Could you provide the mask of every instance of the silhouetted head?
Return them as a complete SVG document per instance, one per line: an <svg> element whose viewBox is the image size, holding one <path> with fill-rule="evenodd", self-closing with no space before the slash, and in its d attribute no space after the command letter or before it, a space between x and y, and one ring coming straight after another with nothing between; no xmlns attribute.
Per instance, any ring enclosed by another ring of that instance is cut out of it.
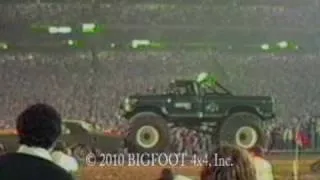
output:
<svg viewBox="0 0 320 180"><path fill-rule="evenodd" d="M19 143L22 144L33 147L38 147L48 149L52 147L61 133L61 117L59 113L50 105L44 104L39 103L28 107L17 117L17 121L16 126L18 132L19 138Z"/></svg>
<svg viewBox="0 0 320 180"><path fill-rule="evenodd" d="M166 168L164 168L161 173L161 175L160 180L173 180L174 178L174 176L171 170L172 169Z"/></svg>
<svg viewBox="0 0 320 180"><path fill-rule="evenodd" d="M203 168L201 175L201 180L256 180L256 174L254 166L252 162L249 154L246 150L239 148L235 146L227 145L222 145L216 149L211 155L208 160L208 164ZM221 164L222 160L226 163Z"/></svg>

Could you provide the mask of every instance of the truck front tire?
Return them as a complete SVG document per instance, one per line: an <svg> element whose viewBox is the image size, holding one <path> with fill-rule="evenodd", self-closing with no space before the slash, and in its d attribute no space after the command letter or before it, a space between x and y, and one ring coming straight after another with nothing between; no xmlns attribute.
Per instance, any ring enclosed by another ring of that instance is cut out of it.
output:
<svg viewBox="0 0 320 180"><path fill-rule="evenodd" d="M220 128L220 143L222 143L233 144L246 149L253 148L251 147L257 146L264 147L264 134L261 127L261 119L256 115L251 113L243 112L238 112L240 113L235 113L231 115L225 120Z"/></svg>
<svg viewBox="0 0 320 180"><path fill-rule="evenodd" d="M170 143L170 139L169 130L167 123L163 117L154 113L146 112L142 112L144 113L139 113L134 116L130 119L130 127L128 135L126 139L127 146L130 152L136 152L140 153L147 152L151 153L154 152L161 152L165 151L168 147Z"/></svg>

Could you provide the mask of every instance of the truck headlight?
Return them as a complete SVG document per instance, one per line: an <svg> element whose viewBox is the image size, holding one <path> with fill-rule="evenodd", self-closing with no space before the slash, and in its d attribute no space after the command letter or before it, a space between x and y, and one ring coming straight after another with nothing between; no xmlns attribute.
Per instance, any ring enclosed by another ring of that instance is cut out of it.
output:
<svg viewBox="0 0 320 180"><path fill-rule="evenodd" d="M130 104L130 100L127 96L127 98L125 98L124 102L125 106L126 104Z"/></svg>
<svg viewBox="0 0 320 180"><path fill-rule="evenodd" d="M137 101L137 99L133 99L127 98L124 100L124 110L127 111L131 111L133 107L133 106Z"/></svg>

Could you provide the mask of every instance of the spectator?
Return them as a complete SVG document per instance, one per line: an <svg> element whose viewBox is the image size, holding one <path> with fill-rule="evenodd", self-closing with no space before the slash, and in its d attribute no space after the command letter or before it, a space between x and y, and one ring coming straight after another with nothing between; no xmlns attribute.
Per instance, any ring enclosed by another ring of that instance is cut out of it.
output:
<svg viewBox="0 0 320 180"><path fill-rule="evenodd" d="M161 173L161 177L157 180L173 180L174 176L171 170L172 169L166 168L164 168Z"/></svg>
<svg viewBox="0 0 320 180"><path fill-rule="evenodd" d="M6 154L7 152L6 148L4 144L0 143L0 156Z"/></svg>
<svg viewBox="0 0 320 180"><path fill-rule="evenodd" d="M164 168L161 173L161 177L157 180L191 180L191 179L185 176L181 175L174 175L171 170L172 169L167 168Z"/></svg>
<svg viewBox="0 0 320 180"><path fill-rule="evenodd" d="M251 160L248 152L244 150L234 146L228 145L222 145L216 149L208 160L208 162L203 169L201 173L201 180L256 180L256 174L254 166ZM225 164L221 164L219 160L225 161Z"/></svg>
<svg viewBox="0 0 320 180"><path fill-rule="evenodd" d="M0 120L0 129L5 129L6 123L4 120Z"/></svg>
<svg viewBox="0 0 320 180"><path fill-rule="evenodd" d="M52 149L57 139L61 133L61 118L58 112L51 106L44 104L35 104L26 109L18 116L16 125L20 146L17 152L4 155L0 157L0 179L7 180L40 180L44 179L49 180L73 180L72 175L59 166L52 162L52 158L50 154L50 149Z"/></svg>
<svg viewBox="0 0 320 180"><path fill-rule="evenodd" d="M309 136L307 132L305 131L300 129L296 134L295 140L296 146L297 144L300 149L309 148L311 147L311 141Z"/></svg>
<svg viewBox="0 0 320 180"><path fill-rule="evenodd" d="M257 180L272 180L274 179L273 176L272 166L270 162L263 158L263 151L261 147L254 147L250 149L249 150L250 154L251 154L253 159L254 165L256 169Z"/></svg>
<svg viewBox="0 0 320 180"><path fill-rule="evenodd" d="M175 175L173 180L191 180L191 179L185 176L177 174L178 175Z"/></svg>
<svg viewBox="0 0 320 180"><path fill-rule="evenodd" d="M72 173L78 171L79 166L77 160L73 157L71 155L71 150L67 148L66 144L63 142L59 141L56 146L54 150L51 155L54 162L58 165L65 169L67 171Z"/></svg>
<svg viewBox="0 0 320 180"><path fill-rule="evenodd" d="M269 144L269 149L275 150L276 148L276 150L283 149L284 147L284 145L282 137L282 132L280 127L277 127L272 130L270 135L272 140L271 139L271 144Z"/></svg>

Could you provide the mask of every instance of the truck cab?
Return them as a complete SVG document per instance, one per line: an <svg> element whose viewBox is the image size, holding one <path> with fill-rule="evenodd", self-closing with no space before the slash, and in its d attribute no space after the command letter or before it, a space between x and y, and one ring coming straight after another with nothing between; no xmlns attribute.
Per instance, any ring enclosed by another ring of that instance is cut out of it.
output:
<svg viewBox="0 0 320 180"><path fill-rule="evenodd" d="M221 97L226 98L226 96L232 96L231 92L226 89L222 85L218 84L216 88L212 88L202 87L198 82L190 80L175 80L170 83L168 93L170 95L167 101L167 108L168 114L170 118L177 122L186 123L190 124L190 126L203 123L205 121L209 122L213 122L226 115L224 109L219 109L217 100L221 99Z"/></svg>
<svg viewBox="0 0 320 180"><path fill-rule="evenodd" d="M183 80L175 80L170 83L168 89L168 96L166 108L167 108L168 114L172 119L177 119L175 120L183 119L186 121L195 119L202 118L202 106L201 106L203 99L200 92L199 84L193 81Z"/></svg>

